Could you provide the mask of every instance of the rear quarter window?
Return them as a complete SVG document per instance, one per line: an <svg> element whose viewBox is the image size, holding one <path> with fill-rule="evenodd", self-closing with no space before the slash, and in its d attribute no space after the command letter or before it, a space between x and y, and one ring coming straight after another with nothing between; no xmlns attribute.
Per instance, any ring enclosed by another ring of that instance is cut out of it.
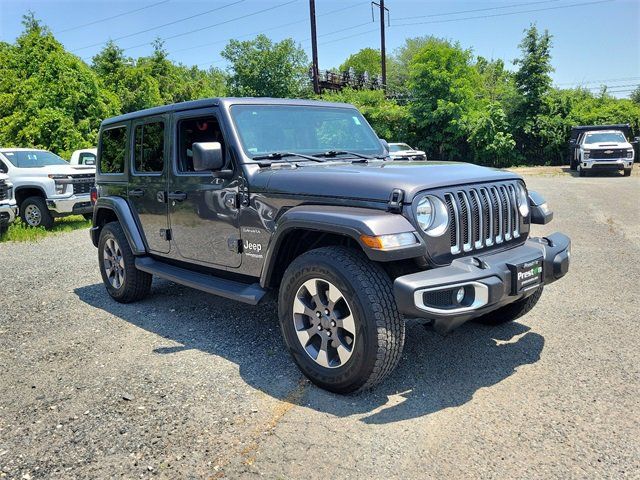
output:
<svg viewBox="0 0 640 480"><path fill-rule="evenodd" d="M103 130L100 143L101 148L100 157L100 172L104 174L120 174L125 172L125 160L127 148L127 130L126 126L122 126Z"/></svg>

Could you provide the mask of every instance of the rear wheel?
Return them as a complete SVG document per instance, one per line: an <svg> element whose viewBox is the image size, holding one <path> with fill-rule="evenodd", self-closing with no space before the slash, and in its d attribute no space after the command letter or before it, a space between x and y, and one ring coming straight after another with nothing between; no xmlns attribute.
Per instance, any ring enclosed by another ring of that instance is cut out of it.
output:
<svg viewBox="0 0 640 480"><path fill-rule="evenodd" d="M516 320L529 312L538 302L543 292L543 287L541 286L530 296L507 305L477 318L473 321L487 325L498 325Z"/></svg>
<svg viewBox="0 0 640 480"><path fill-rule="evenodd" d="M47 207L43 198L34 196L25 199L20 206L20 216L24 223L32 227L38 227L42 226L48 230L52 228L54 224L54 219Z"/></svg>
<svg viewBox="0 0 640 480"><path fill-rule="evenodd" d="M571 159L570 162L570 170L576 170L577 168L577 161L573 159Z"/></svg>
<svg viewBox="0 0 640 480"><path fill-rule="evenodd" d="M342 247L325 247L307 252L293 261L284 274L279 295L279 318L286 344L299 368L312 382L325 389L339 393L347 393L370 388L383 380L396 366L400 358L404 342L405 328L404 321L397 309L393 295L391 279L379 266L371 262L358 251Z"/></svg>
<svg viewBox="0 0 640 480"><path fill-rule="evenodd" d="M138 270L135 266L135 258L129 246L128 242L120 224L112 221L103 227L100 236L98 247L98 253L100 270L103 281L108 292L112 298L121 303L127 303L142 299L149 293L152 281L152 275Z"/></svg>

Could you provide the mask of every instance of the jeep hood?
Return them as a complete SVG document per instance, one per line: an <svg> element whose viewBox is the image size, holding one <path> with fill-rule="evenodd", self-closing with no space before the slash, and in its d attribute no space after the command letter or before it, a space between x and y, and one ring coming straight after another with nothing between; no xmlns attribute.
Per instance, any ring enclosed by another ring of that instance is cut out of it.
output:
<svg viewBox="0 0 640 480"><path fill-rule="evenodd" d="M465 163L447 162L414 162L388 161L365 164L344 162L333 162L329 164L305 164L296 168L273 168L258 175L261 179L265 189L271 193L278 194L337 197L387 202L393 189L402 189L405 195L404 202L409 204L417 194L425 190L449 186L514 179L520 179L519 175L509 172Z"/></svg>

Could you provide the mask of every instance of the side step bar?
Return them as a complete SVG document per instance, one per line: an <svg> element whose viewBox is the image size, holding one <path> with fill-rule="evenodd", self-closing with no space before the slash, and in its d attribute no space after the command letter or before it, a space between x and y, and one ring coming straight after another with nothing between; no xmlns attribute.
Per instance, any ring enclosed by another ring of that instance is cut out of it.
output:
<svg viewBox="0 0 640 480"><path fill-rule="evenodd" d="M267 292L258 283L246 284L236 281L219 278L214 276L192 271L179 267L163 263L155 260L149 257L135 257L135 265L137 269L180 284L212 294L253 305L257 305Z"/></svg>

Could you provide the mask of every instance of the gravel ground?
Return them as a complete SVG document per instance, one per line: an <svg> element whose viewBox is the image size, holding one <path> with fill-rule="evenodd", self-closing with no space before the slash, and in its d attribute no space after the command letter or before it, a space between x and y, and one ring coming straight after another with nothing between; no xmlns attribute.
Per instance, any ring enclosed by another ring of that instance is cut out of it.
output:
<svg viewBox="0 0 640 480"><path fill-rule="evenodd" d="M640 258L640 177L575 178L566 174L526 175L529 186L545 195L556 212L554 223L533 229L536 235L561 230L573 237L572 268L566 279L547 288L536 309L516 323L492 328L470 323L444 337L410 322L403 359L394 374L374 391L356 396L336 396L306 383L284 350L273 303L251 308L156 279L150 298L134 305L120 305L108 299L97 270L97 254L84 230L46 238L36 244L0 244L0 276L3 286L0 301L0 476L8 478L238 478L263 476L267 478L640 478L640 331L637 286Z"/></svg>

